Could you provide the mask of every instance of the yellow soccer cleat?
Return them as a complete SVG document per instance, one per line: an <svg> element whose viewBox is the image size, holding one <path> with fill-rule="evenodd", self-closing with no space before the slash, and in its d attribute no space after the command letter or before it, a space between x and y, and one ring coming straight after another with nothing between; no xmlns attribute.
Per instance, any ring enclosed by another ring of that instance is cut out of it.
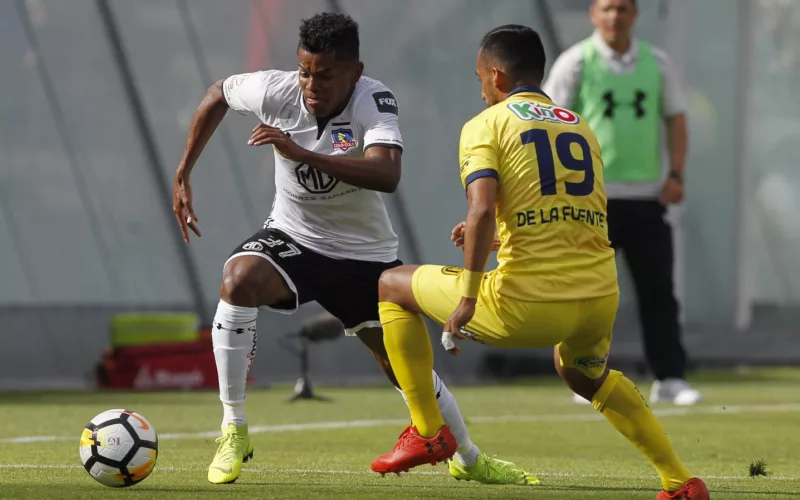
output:
<svg viewBox="0 0 800 500"><path fill-rule="evenodd" d="M208 470L208 481L215 484L233 483L241 475L242 464L253 457L254 447L248 433L247 425L228 424L227 428L222 427L222 436L216 439L219 446L215 456Z"/></svg>
<svg viewBox="0 0 800 500"><path fill-rule="evenodd" d="M466 466L457 459L454 458L449 461L449 471L452 476L458 480L476 481L485 484L539 485L540 481L536 476L521 469L515 464L492 457L487 456L485 453L480 453L474 466Z"/></svg>

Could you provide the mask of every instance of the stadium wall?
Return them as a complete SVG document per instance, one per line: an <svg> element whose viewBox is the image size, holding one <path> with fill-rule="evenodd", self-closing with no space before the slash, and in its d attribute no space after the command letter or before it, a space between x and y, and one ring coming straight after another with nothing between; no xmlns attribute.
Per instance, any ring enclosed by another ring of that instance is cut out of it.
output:
<svg viewBox="0 0 800 500"><path fill-rule="evenodd" d="M222 264L233 246L262 225L274 196L271 150L244 147L255 120L231 113L206 150L192 177L203 236L182 251L174 219L164 202L193 111L210 83L227 75L263 67L293 68L298 20L330 6L327 1L102 0L0 2L0 117L0 325L0 380L4 387L85 385L108 342L107 320L119 311L196 310L214 311ZM776 2L676 1L642 3L639 35L670 50L688 84L691 141L685 206L671 214L679 230L679 282L691 352L697 363L790 363L800 358L793 346L800 301L800 234L795 193L800 181L796 166L800 109L792 95L800 56L792 37L800 20L800 10ZM401 259L459 265L461 256L449 243L449 229L464 216L464 196L456 175L456 148L461 125L483 107L473 73L475 49L481 34L500 23L523 22L543 31L551 63L558 51L590 33L585 0L555 1L410 0L406 2L340 0L338 5L360 22L366 73L387 83L398 97L406 144L402 190L386 199L401 240ZM298 364L276 342L319 309L308 305L295 317L262 314L259 323L259 354L253 373L262 384L294 379ZM355 339L341 339L312 348L313 375L321 380L354 383L382 379L372 360ZM640 354L631 284L623 271L623 298L614 357L634 367ZM440 359L441 369L462 381L498 374L495 351L468 348L460 359ZM114 19L132 77L125 76L110 40L104 5ZM514 353L531 372L547 361L547 352ZM132 87L140 98L141 123L130 97ZM410 226L399 223L401 205L409 213ZM154 153L149 153L143 127L150 131ZM739 55L744 51L753 56L744 64ZM718 21L711 25L701 20L713 15Z"/></svg>

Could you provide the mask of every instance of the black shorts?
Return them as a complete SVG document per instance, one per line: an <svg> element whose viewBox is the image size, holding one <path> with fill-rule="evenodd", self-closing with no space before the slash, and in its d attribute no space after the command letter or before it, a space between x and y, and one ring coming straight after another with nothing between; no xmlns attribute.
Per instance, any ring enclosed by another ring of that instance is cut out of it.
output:
<svg viewBox="0 0 800 500"><path fill-rule="evenodd" d="M315 301L344 324L347 334L353 335L364 328L380 327L378 311L378 285L381 274L386 270L402 265L400 260L386 263L333 258L322 255L299 244L285 233L273 228L265 228L246 240L234 250L228 260L241 255L256 255L267 259L279 272L295 295L294 302L264 306L264 308L286 314L293 314L301 304Z"/></svg>

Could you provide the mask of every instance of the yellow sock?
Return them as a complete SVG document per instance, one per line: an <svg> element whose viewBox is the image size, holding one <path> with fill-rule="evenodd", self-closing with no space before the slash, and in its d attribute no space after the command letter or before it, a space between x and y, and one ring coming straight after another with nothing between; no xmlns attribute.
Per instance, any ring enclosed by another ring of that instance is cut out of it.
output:
<svg viewBox="0 0 800 500"><path fill-rule="evenodd" d="M677 456L665 431L633 383L619 371L611 370L606 380L593 398L593 406L605 416L610 423L645 455L655 467L661 479L663 488L668 491L675 491L681 488L684 483L693 477Z"/></svg>
<svg viewBox="0 0 800 500"><path fill-rule="evenodd" d="M395 304L382 301L379 305L379 311L384 337L384 342L393 371L406 398L410 410L412 423L423 437L429 438L435 436L444 424L436 398L433 380L431 375L434 363L432 347L426 326L421 315L407 311Z"/></svg>

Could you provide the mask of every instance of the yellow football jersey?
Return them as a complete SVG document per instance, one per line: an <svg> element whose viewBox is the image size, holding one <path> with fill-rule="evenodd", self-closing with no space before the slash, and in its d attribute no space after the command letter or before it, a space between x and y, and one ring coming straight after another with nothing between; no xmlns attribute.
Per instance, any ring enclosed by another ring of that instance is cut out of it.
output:
<svg viewBox="0 0 800 500"><path fill-rule="evenodd" d="M613 250L609 244L606 216L607 201L603 181L603 164L597 139L585 120L574 112L557 106L540 90L534 87L522 87L511 93L506 100L487 109L463 126L460 142L460 166L462 183L466 186L475 179L488 176L498 179L499 189L496 206L496 221L501 245L497 254L498 266L492 277L492 286L498 294L526 301L551 301L584 299L605 296L618 290L617 273Z"/></svg>

